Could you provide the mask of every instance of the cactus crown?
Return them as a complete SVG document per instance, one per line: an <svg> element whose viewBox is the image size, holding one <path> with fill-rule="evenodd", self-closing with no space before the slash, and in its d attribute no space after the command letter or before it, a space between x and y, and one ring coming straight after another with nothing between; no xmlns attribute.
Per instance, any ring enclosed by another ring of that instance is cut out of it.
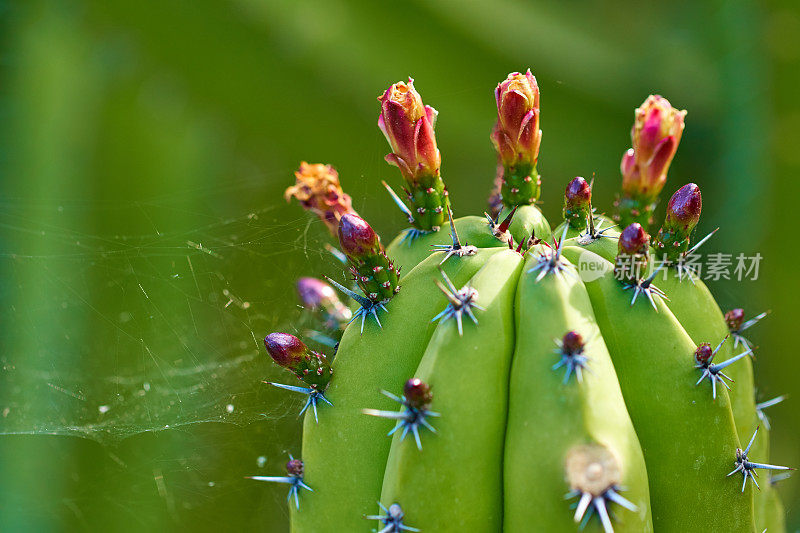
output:
<svg viewBox="0 0 800 533"><path fill-rule="evenodd" d="M271 358L310 387L272 385L308 395L302 461L289 461L288 476L259 479L291 484L293 532L369 531L371 519L386 531L526 531L534 524L546 531L572 531L594 521L604 531L783 531L781 504L769 482L755 494L756 471L788 469L767 463L766 428L756 429L764 409L781 401L782 396L755 406L750 342L742 335L767 313L745 320L741 308L723 314L686 259L706 238L690 244L703 205L700 190L693 182L682 187L670 198L664 223L651 243L650 221L682 134L685 115L661 96L650 96L635 113L631 147L622 158L622 190L615 203L616 225L592 207L592 185L577 176L565 187L562 225L552 229L539 210L540 88L531 72L510 74L496 89L497 120L490 135L499 159L489 215L454 219L440 169L441 159L434 132L437 111L424 104L412 81L395 83L381 95L379 124L392 150L385 160L401 170L405 199L386 186L411 225L385 247L371 225L352 211L327 166L308 190L334 191L332 203L296 184L293 194L312 212L332 213L342 255L354 279L349 287L329 278L330 283L358 304L352 319L361 323L343 330L338 319L324 333L337 346L334 377L327 359L289 334L273 333L264 340ZM326 283L305 279L297 288L308 307L330 306L333 297ZM743 484L723 475L732 463ZM298 487L308 490L299 509ZM381 514L366 515L377 500ZM668 260L655 269L659 255Z"/></svg>

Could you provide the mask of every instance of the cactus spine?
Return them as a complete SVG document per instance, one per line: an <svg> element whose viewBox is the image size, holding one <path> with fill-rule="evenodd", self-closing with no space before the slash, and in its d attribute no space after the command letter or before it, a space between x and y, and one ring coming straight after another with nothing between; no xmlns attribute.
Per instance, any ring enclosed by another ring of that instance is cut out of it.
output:
<svg viewBox="0 0 800 533"><path fill-rule="evenodd" d="M755 404L751 348L743 332L763 316L745 323L741 309L724 315L688 259L705 239L693 240L702 204L699 187L691 183L678 190L667 205L667 220L651 240L652 214L682 134L685 111L676 110L662 97L650 96L636 112L631 148L622 159L623 188L615 204L615 222L593 210L591 185L578 176L566 186L562 224L553 231L536 206L542 183L536 170L542 133L539 127L539 87L530 71L510 74L495 90L498 118L491 136L499 161L489 216L453 218L433 129L437 112L423 103L412 82L393 84L380 98L380 126L392 149L386 160L401 170L406 198L389 191L411 225L384 249L372 228L353 211L330 166L303 166L288 193L320 217L336 236L360 293L335 280L330 282L361 305L353 316L362 320L344 329L333 364L292 336L272 334L264 341L274 360L292 372L309 387L278 386L308 394L314 408L304 419L302 462L292 463L287 476L262 479L290 484L292 530L298 533L353 531L574 531L759 532L784 531L782 506L769 476L756 479L757 471L788 470L768 463L768 420ZM338 339L344 311L331 320L333 300L327 299L328 324ZM323 291L316 283L306 282L311 300Z"/></svg>

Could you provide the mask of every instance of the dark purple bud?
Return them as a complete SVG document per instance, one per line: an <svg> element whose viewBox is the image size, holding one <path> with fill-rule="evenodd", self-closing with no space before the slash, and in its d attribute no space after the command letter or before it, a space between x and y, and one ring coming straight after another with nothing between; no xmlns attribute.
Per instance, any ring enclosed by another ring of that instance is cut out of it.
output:
<svg viewBox="0 0 800 533"><path fill-rule="evenodd" d="M619 254L630 256L647 253L650 238L639 223L634 222L625 228L619 237L618 244L618 248Z"/></svg>
<svg viewBox="0 0 800 533"><path fill-rule="evenodd" d="M338 231L340 246L343 252L350 258L363 258L364 256L378 254L381 250L380 239L368 223L363 219L357 215L351 214L345 214L340 221Z"/></svg>
<svg viewBox="0 0 800 533"><path fill-rule="evenodd" d="M690 183L680 188L671 198L668 204L667 209L666 226L682 226L683 231L688 234L695 227L699 220L702 207L702 199L699 187L695 183Z"/></svg>
<svg viewBox="0 0 800 533"><path fill-rule="evenodd" d="M292 459L286 463L286 469L289 475L297 477L303 477L304 473L304 464L302 460L296 459Z"/></svg>
<svg viewBox="0 0 800 533"><path fill-rule="evenodd" d="M566 206L572 209L582 208L588 206L591 201L591 188L584 178L578 176L571 180L565 189L565 198Z"/></svg>
<svg viewBox="0 0 800 533"><path fill-rule="evenodd" d="M725 313L724 318L728 327L730 331L738 331L741 327L744 320L744 310L740 308L735 308Z"/></svg>
<svg viewBox="0 0 800 533"><path fill-rule="evenodd" d="M713 351L709 343L702 343L698 345L698 346L694 354L694 356L696 363L702 365L706 365L710 363L713 356Z"/></svg>
<svg viewBox="0 0 800 533"><path fill-rule="evenodd" d="M428 384L417 378L411 378L405 382L403 393L406 400L410 406L420 409L426 408L432 400L433 396Z"/></svg>
<svg viewBox="0 0 800 533"><path fill-rule="evenodd" d="M264 339L264 343L269 354L276 363L281 366L288 369L293 370L300 364L308 352L308 348L304 343L294 336L290 334L276 332L270 334Z"/></svg>
<svg viewBox="0 0 800 533"><path fill-rule="evenodd" d="M564 352L572 354L580 353L583 349L585 344L582 336L578 333L574 331L568 331L564 336L562 340L562 348Z"/></svg>

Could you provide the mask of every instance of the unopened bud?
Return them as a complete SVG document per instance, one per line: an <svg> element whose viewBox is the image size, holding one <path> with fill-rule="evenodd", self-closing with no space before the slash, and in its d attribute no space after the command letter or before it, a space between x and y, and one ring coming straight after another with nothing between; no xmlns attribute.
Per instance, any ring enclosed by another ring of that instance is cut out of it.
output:
<svg viewBox="0 0 800 533"><path fill-rule="evenodd" d="M412 378L407 380L404 386L403 392L406 400L410 406L419 409L423 409L427 407L432 400L433 396L429 386L424 382L417 378Z"/></svg>
<svg viewBox="0 0 800 533"><path fill-rule="evenodd" d="M590 186L583 177L578 176L571 180L567 186L565 192L565 201L563 211L564 220L574 227L583 227L588 217L592 216L591 209L591 199L592 191Z"/></svg>

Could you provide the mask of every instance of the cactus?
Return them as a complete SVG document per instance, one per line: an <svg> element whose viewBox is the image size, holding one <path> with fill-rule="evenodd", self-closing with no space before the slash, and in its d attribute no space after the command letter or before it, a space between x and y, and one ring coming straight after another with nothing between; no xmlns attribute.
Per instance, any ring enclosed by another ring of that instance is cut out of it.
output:
<svg viewBox="0 0 800 533"><path fill-rule="evenodd" d="M441 159L434 133L436 110L424 105L412 82L394 84L382 95L379 125L393 149L385 160L401 170L405 200L384 183L411 226L384 248L372 227L352 210L331 167L303 165L296 186L288 192L323 220L337 238L353 279L330 282L358 305L342 335L340 325L348 316L319 280L301 282L302 299L312 308L324 307L330 334L340 339L333 363L289 334L272 333L264 340L270 356L308 386L276 385L306 395L302 461L290 460L289 476L254 478L290 484L292 531L299 533L353 531L558 531L783 532L783 509L768 473L789 468L768 463L768 408L783 397L755 404L752 346L744 334L766 314L747 320L741 308L724 314L691 265L688 257L708 238L693 239L702 206L700 187L690 183L677 191L667 205L666 221L652 239L649 232L652 215L682 132L685 111L676 111L665 98L652 96L636 111L632 147L622 160L623 186L613 221L592 207L592 185L577 176L566 185L562 223L553 231L536 206L542 183L536 168L541 140L539 87L531 72L510 74L495 90L498 117L491 136L499 161L488 215L454 218L440 169Z"/></svg>

